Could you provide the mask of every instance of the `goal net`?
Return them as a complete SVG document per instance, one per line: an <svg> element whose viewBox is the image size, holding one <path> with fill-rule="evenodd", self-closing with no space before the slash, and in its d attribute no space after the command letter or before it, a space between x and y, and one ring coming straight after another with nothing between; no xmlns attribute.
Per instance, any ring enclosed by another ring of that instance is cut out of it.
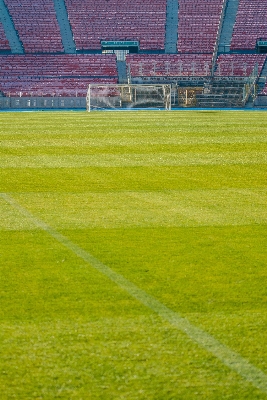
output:
<svg viewBox="0 0 267 400"><path fill-rule="evenodd" d="M87 111L112 109L116 110L123 109L160 109L171 110L171 85L167 84L158 84L152 85L136 84L90 84L88 90L86 100Z"/></svg>

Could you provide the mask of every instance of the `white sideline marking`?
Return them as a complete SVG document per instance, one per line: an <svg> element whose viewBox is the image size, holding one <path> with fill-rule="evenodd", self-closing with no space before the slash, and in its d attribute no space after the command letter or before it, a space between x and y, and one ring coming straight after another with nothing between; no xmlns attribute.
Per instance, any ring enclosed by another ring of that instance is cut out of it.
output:
<svg viewBox="0 0 267 400"><path fill-rule="evenodd" d="M102 273L133 297L144 305L149 308L178 329L185 333L193 341L216 357L225 365L251 383L262 392L267 394L267 375L240 355L221 343L212 336L189 322L186 318L182 317L176 312L175 312L122 276L114 271L87 252L41 220L37 218L23 207L12 197L5 193L0 193L0 197L32 221L38 227L47 233L94 268Z"/></svg>

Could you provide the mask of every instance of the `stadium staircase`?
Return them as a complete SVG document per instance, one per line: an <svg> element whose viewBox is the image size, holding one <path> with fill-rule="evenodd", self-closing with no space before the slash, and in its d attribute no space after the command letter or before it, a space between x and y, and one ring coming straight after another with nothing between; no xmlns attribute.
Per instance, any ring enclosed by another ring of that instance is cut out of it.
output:
<svg viewBox="0 0 267 400"><path fill-rule="evenodd" d="M70 25L66 8L64 0L54 0L55 9L58 22L61 34L64 51L67 54L75 54L76 52L76 48L75 43L73 39L73 36Z"/></svg>
<svg viewBox="0 0 267 400"><path fill-rule="evenodd" d="M169 54L173 54L177 53L177 44L178 22L178 1L176 0L167 0L166 17L165 43L165 53Z"/></svg>
<svg viewBox="0 0 267 400"><path fill-rule="evenodd" d="M13 54L23 54L24 52L23 47L18 36L14 26L13 22L6 6L4 0L0 0L0 21L2 22L5 32L7 38L9 42L10 47Z"/></svg>
<svg viewBox="0 0 267 400"><path fill-rule="evenodd" d="M225 80L221 79L218 81L213 81L204 89L202 94L197 94L197 106L205 108L236 108L244 106L243 101L243 92L244 82L231 82L230 84L228 79Z"/></svg>
<svg viewBox="0 0 267 400"><path fill-rule="evenodd" d="M229 52L230 52L230 47L232 35L238 7L238 0L228 0L226 5L225 14L225 15L221 32L218 50L219 53L224 52L222 53Z"/></svg>
<svg viewBox="0 0 267 400"><path fill-rule="evenodd" d="M118 80L120 84L128 83L127 74L127 70L126 61L118 60L116 61L118 73Z"/></svg>

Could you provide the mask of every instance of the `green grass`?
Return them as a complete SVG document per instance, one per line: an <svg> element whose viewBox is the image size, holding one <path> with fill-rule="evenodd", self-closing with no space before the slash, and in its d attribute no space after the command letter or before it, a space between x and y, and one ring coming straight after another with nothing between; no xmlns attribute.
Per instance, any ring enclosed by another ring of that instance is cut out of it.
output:
<svg viewBox="0 0 267 400"><path fill-rule="evenodd" d="M267 229L267 180L267 114L262 112L187 112L177 112L37 113L0 113L0 193L6 193L25 209L169 308L178 313L240 355L267 375ZM162 318L60 243L47 232L37 227L36 223L0 196L0 394L1 400L18 399L93 399L161 400L194 399L267 399L267 394L232 370L174 326Z"/></svg>

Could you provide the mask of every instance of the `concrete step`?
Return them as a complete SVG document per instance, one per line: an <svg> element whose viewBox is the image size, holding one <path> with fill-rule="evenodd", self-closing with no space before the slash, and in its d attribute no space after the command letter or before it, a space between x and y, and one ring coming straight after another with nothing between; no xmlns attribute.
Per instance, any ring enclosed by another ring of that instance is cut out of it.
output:
<svg viewBox="0 0 267 400"><path fill-rule="evenodd" d="M120 84L124 83L128 83L127 74L127 72L126 61L117 60L117 67L119 79L119 82Z"/></svg>
<svg viewBox="0 0 267 400"><path fill-rule="evenodd" d="M68 16L66 8L65 1L63 0L54 0L54 4L57 18L59 24L62 40L63 45L65 53L70 54L75 54L76 52L76 48L69 20L68 21Z"/></svg>
<svg viewBox="0 0 267 400"><path fill-rule="evenodd" d="M228 0L226 5L225 14L225 15L221 32L218 51L221 52L228 52L230 51L230 47L232 35L238 7L238 0Z"/></svg>
<svg viewBox="0 0 267 400"><path fill-rule="evenodd" d="M169 54L173 54L177 53L177 46L178 24L178 0L167 0L166 15L165 41L165 53Z"/></svg>

